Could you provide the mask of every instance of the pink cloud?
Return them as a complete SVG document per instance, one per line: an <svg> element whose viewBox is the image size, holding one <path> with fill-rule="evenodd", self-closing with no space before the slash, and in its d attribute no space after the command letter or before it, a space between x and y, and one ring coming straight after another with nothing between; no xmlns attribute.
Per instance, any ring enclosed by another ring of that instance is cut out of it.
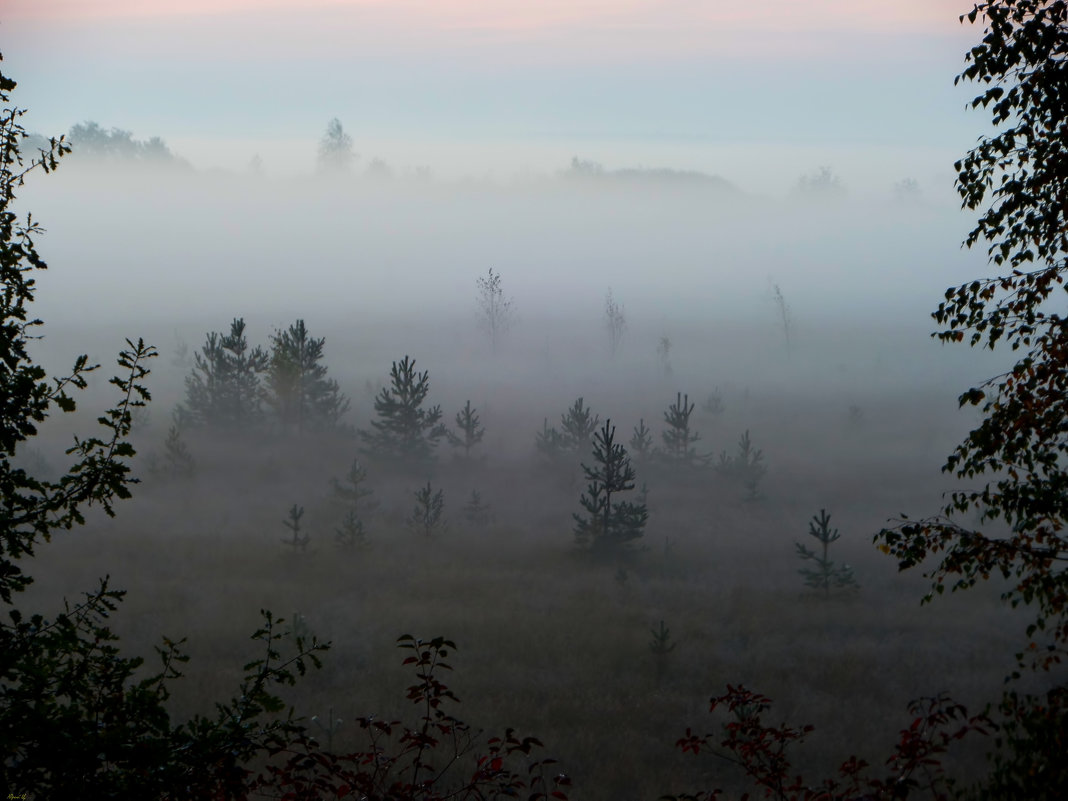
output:
<svg viewBox="0 0 1068 801"><path fill-rule="evenodd" d="M969 9L959 0L839 0L765 0L759 3L706 0L541 0L526 2L499 0L93 0L9 0L7 18L60 22L91 19L213 16L286 10L313 14L316 9L348 9L387 18L401 17L411 26L458 27L529 31L564 26L594 26L604 24L648 25L693 24L747 28L757 25L779 30L846 29L908 30L955 25L958 16Z"/></svg>
<svg viewBox="0 0 1068 801"><path fill-rule="evenodd" d="M810 60L899 59L909 56L889 44L881 57L872 48L878 36L928 35L972 37L976 34L958 23L962 0L765 0L759 3L726 0L254 0L10 0L6 21L27 30L26 40L54 38L58 29L74 40L107 42L95 52L119 58L182 59L189 56L216 61L274 61L279 57L346 61L356 57L396 60L427 57L485 63L543 65L669 61L712 58L764 63L795 59Z"/></svg>

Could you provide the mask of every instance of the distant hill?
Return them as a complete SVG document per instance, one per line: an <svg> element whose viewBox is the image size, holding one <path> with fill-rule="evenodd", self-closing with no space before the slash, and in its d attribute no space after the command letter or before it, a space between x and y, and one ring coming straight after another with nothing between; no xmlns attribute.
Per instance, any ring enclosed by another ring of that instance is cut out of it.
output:
<svg viewBox="0 0 1068 801"><path fill-rule="evenodd" d="M562 171L561 175L564 179L615 182L624 182L632 184L652 184L677 187L710 189L719 192L741 195L741 191L736 185L720 176L693 170L678 170L667 168L626 168L614 170L606 170L600 163L573 157L568 169Z"/></svg>

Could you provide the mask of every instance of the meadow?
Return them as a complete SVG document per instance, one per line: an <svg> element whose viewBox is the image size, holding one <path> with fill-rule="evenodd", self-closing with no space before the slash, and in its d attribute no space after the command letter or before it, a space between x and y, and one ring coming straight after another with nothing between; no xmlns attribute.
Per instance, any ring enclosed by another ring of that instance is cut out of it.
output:
<svg viewBox="0 0 1068 801"><path fill-rule="evenodd" d="M908 700L945 691L972 707L998 694L1025 621L999 602L996 583L920 606L928 583L875 550L871 537L900 514L933 514L951 481L938 468L972 419L958 409L936 364L943 353L874 364L822 344L849 339L848 330L811 331L788 352L771 325L727 346L688 330L689 346L668 370L654 357L655 328L635 325L617 362L606 357L603 343L573 336L571 349L547 350L547 337L516 337L505 353L466 360L428 335L429 403L441 403L448 424L469 397L488 433L469 463L442 442L433 468L406 470L374 462L354 434L374 417L372 397L388 377L389 349L336 360L353 405L344 429L328 433L187 431L182 434L196 467L188 478L159 471L170 408L181 401L187 368L165 351L158 361L153 405L134 430L141 484L113 521L101 516L42 550L34 565L34 599L75 598L104 574L130 594L112 623L130 651L148 656L161 635L187 638L190 662L171 702L175 717L203 711L234 690L242 664L255 657L247 640L265 607L332 644L322 666L284 694L299 717L342 718L331 744L340 751L366 744L356 718L415 719L403 690L411 680L394 645L399 635L446 636L459 645L447 682L462 701L453 714L490 734L510 726L539 737L573 781L572 799L654 799L665 793L717 786L738 793L746 786L739 771L710 757L683 755L673 745L686 729L715 731L707 699L739 682L775 699L771 720L817 726L796 759L816 776L832 771L851 753L879 765L906 724ZM642 418L659 446L665 411L681 390L691 397L698 452L712 456L711 467L682 469L651 460L635 463L638 487L645 485L650 520L638 547L616 559L598 560L575 548L572 517L585 486L578 461L568 469L548 465L535 449L535 432L556 422L578 395L627 442ZM805 587L794 543L806 542L809 521L823 508L841 533L829 556L852 566L860 589L826 594ZM366 544L346 549L334 541L344 510L332 487L356 458L364 463L377 509L366 516ZM733 453L746 430L768 466L755 499L714 467L720 452ZM407 526L415 491L428 480L445 494L447 527L429 538ZM307 550L288 548L283 520L293 504L303 505ZM474 489L490 507L491 519L470 523L461 508ZM950 769L965 772L981 746L956 750ZM714 382L705 367L718 348L731 354ZM663 620L672 650L657 654L651 644ZM55 462L62 438L58 426L43 460Z"/></svg>

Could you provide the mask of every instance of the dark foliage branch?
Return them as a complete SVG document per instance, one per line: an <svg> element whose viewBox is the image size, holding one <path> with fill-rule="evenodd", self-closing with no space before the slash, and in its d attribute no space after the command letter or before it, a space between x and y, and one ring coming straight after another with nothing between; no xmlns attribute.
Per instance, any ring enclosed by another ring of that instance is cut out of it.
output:
<svg viewBox="0 0 1068 801"><path fill-rule="evenodd" d="M966 54L966 67L956 80L978 83L982 90L970 105L989 110L997 134L983 138L957 165L957 188L965 208L981 212L964 244L969 248L984 240L992 264L1006 268L1003 274L950 288L933 316L942 329L933 335L945 342L967 342L992 348L1002 341L1023 354L1011 370L961 394L960 406L980 406L984 419L949 456L943 470L963 480L985 483L950 493L940 516L918 521L905 517L876 537L881 549L897 558L901 569L916 567L932 556L939 560L929 572L934 594L968 587L995 574L1011 581L1005 600L1033 608L1036 615L1027 628L1028 644L1018 657L1021 663L1049 669L1068 653L1068 543L1063 534L1068 509L1068 319L1051 304L1055 295L1064 300L1068 226L1068 73L1068 3L1062 0L987 0L960 19L984 25L983 39ZM976 530L958 523L959 515L978 510L982 524L1004 520L1008 534Z"/></svg>

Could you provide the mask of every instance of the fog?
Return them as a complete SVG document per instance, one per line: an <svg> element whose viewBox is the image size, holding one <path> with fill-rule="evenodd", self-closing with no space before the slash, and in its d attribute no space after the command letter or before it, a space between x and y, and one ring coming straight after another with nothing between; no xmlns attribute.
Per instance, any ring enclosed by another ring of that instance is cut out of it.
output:
<svg viewBox="0 0 1068 801"><path fill-rule="evenodd" d="M890 189L849 187L844 197L809 196L795 191L783 197L758 196L725 179L686 180L686 172L658 178L652 169L627 177L582 178L559 172L500 180L341 179L330 181L200 173L133 172L75 165L25 188L19 204L47 223L46 253L60 269L42 276L39 309L54 328L88 304L94 321L117 320L163 346L178 332L191 344L240 315L260 337L300 316L330 334L336 370L351 360L341 354L377 329L388 328L396 348L435 352L436 330L447 330L453 359L463 362L483 356L474 317L476 277L497 270L521 317L508 346L518 353L547 346L565 324L593 354L603 345L603 299L609 287L624 307L630 328L625 354L632 357L655 350L655 337L674 334L680 360L700 355L709 367L738 353L754 367L773 353L759 343L777 336L771 287L778 284L791 310L799 358L818 353L826 362L886 359L901 366L920 353L920 364L939 357L924 336L933 325L929 315L944 289L985 271L983 255L959 249L968 222L948 192L896 199ZM959 349L943 365L959 364L964 355ZM686 330L702 343L688 348ZM893 356L909 341L908 357Z"/></svg>
<svg viewBox="0 0 1068 801"><path fill-rule="evenodd" d="M986 589L921 610L922 577L903 575L871 546L871 536L897 514L934 514L954 481L939 468L977 416L957 409L956 395L1004 368L1006 357L937 343L930 315L947 287L985 272L982 256L959 249L967 224L951 194L895 194L887 188L850 186L842 193L755 194L740 180L614 167L594 177L560 169L505 177L286 178L217 172L130 170L72 160L56 176L35 176L18 199L48 229L37 244L51 268L40 276L34 312L47 322L33 352L58 375L80 351L105 364L75 415L49 420L33 454L53 469L63 464L63 450L113 398L104 380L125 337L143 337L161 351L148 382L154 398L135 426L135 471L144 481L114 521L97 520L42 554L36 593L76 595L105 572L131 595L115 627L144 652L161 632L190 636L192 681L174 696L179 716L226 692L260 605L298 614L335 648L288 699L299 714L406 715L392 641L406 631L458 640L456 685L465 719L489 729L512 725L537 733L576 781L572 798L648 798L697 786L708 771L671 748L686 726L706 726L706 697L740 680L782 701L783 716L819 724L825 737L806 752L813 765L827 768L854 751L874 761L893 741L909 698L951 687L964 700L986 698L999 687L1021 621ZM250 343L262 345L299 318L324 342L324 362L352 404L337 431L298 435L271 425L254 433L191 428L182 432L196 466L188 478L160 471L168 428L207 332L227 332L234 317L244 318ZM590 560L573 547L585 454L554 468L535 449L535 436L580 397L627 442L642 419L660 448L665 414L678 393L688 394L706 468L682 471L653 461L637 462L637 483L648 491L649 523L639 548L608 561ZM378 464L354 432L369 429L392 362L413 356L449 426L466 401L476 407L487 433L470 464L442 442L435 467ZM820 508L843 533L833 555L855 567L859 591L824 600L804 587L794 546ZM350 552L334 544L340 509L330 486L360 457L379 508L367 518L367 547ZM495 351L477 320L479 279L493 269L517 312ZM768 467L754 498L714 467L720 454L731 457L747 431ZM429 480L444 491L449 527L428 539L407 527L415 490ZM293 503L307 509L308 551L287 553L282 522ZM649 631L665 619L679 647L662 662L649 651ZM605 317L608 290L626 318L626 330L613 357ZM492 520L473 524L460 510L474 488L492 509ZM361 733L351 724L337 735L344 747L358 748ZM739 776L716 774L720 786L736 787Z"/></svg>

